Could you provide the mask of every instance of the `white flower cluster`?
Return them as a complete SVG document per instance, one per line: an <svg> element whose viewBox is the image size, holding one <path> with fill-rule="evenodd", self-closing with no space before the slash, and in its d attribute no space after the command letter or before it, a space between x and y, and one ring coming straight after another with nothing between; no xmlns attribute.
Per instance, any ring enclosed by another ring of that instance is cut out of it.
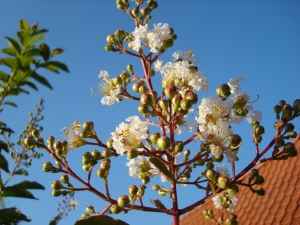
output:
<svg viewBox="0 0 300 225"><path fill-rule="evenodd" d="M121 85L119 85L113 86L112 83L113 85L112 79L110 79L108 72L104 70L102 70L98 76L98 77L103 79L103 81L98 83L99 92L101 93L97 94L93 94L95 95L93 96L104 95L104 97L102 97L101 102L103 105L112 105L116 102L115 101L119 102L119 96L118 96L121 92Z"/></svg>
<svg viewBox="0 0 300 225"><path fill-rule="evenodd" d="M229 211L233 212L235 208L238 201L238 200L235 196L228 194L226 194L225 198L228 198L231 202L231 203L227 209ZM214 203L214 206L218 209L223 209L224 207L222 203L224 197L217 195L212 198L212 199Z"/></svg>
<svg viewBox="0 0 300 225"><path fill-rule="evenodd" d="M152 30L148 30L148 24L144 25L140 25L140 26L135 28L135 29L131 34L133 35L134 39L134 40L130 42L133 50L139 52L143 42L147 45L146 46L150 48L150 52L155 53L161 48L161 43L162 41L170 38L170 29L168 24L164 23L165 24L159 23L153 25L154 29Z"/></svg>
<svg viewBox="0 0 300 225"><path fill-rule="evenodd" d="M131 116L126 119L127 122L130 122L130 124L122 123L116 128L116 131L111 133L114 143L113 141L113 146L116 150L118 154L123 155L124 152L132 148L139 148L143 146L142 140L146 139L148 136L148 122L146 121L141 120L138 116Z"/></svg>

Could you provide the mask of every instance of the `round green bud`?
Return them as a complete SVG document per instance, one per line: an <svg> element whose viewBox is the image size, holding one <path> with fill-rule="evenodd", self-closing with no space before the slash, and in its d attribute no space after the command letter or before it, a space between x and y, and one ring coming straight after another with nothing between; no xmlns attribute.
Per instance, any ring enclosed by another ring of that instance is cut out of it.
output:
<svg viewBox="0 0 300 225"><path fill-rule="evenodd" d="M235 148L239 146L240 144L241 146L242 140L240 136L241 135L236 134L235 133L232 137L232 138L231 142L230 147L234 149Z"/></svg>
<svg viewBox="0 0 300 225"><path fill-rule="evenodd" d="M140 82L137 82L132 85L132 90L137 93L139 92L139 88L142 86Z"/></svg>
<svg viewBox="0 0 300 225"><path fill-rule="evenodd" d="M112 151L111 151L108 149L104 149L102 152L102 156L106 158L108 158L112 156L113 155Z"/></svg>
<svg viewBox="0 0 300 225"><path fill-rule="evenodd" d="M48 172L52 171L52 170L54 167L51 162L45 162L43 165L43 170L44 172Z"/></svg>
<svg viewBox="0 0 300 225"><path fill-rule="evenodd" d="M224 154L219 155L221 156L214 156L213 154L212 159L212 161L215 162L222 162L224 158Z"/></svg>
<svg viewBox="0 0 300 225"><path fill-rule="evenodd" d="M137 8L134 8L131 13L132 13L133 16L137 18L139 16L139 12Z"/></svg>
<svg viewBox="0 0 300 225"><path fill-rule="evenodd" d="M244 107L247 103L249 99L249 96L246 94L242 95L239 95L234 101L233 108L244 108Z"/></svg>
<svg viewBox="0 0 300 225"><path fill-rule="evenodd" d="M82 170L85 172L89 171L90 167L90 164L87 164L82 166Z"/></svg>
<svg viewBox="0 0 300 225"><path fill-rule="evenodd" d="M251 124L251 125L254 130L258 128L260 124L258 121L256 122Z"/></svg>
<svg viewBox="0 0 300 225"><path fill-rule="evenodd" d="M175 111L177 111L177 110L180 106L182 100L182 96L180 94L176 94L172 99L172 104Z"/></svg>
<svg viewBox="0 0 300 225"><path fill-rule="evenodd" d="M136 149L132 148L127 151L127 155L128 159L132 159L137 157L138 155L138 151Z"/></svg>
<svg viewBox="0 0 300 225"><path fill-rule="evenodd" d="M88 132L93 132L94 130L94 123L91 121L86 121L88 122L84 122L82 126L83 130L83 131Z"/></svg>
<svg viewBox="0 0 300 225"><path fill-rule="evenodd" d="M59 190L53 189L52 192L52 196L57 197L61 195L63 193Z"/></svg>
<svg viewBox="0 0 300 225"><path fill-rule="evenodd" d="M136 195L138 191L138 187L134 185L131 185L128 189L128 191L130 195L131 196L135 196Z"/></svg>
<svg viewBox="0 0 300 225"><path fill-rule="evenodd" d="M115 35L117 38L122 40L125 35L125 31L123 30L118 29L118 30L115 31Z"/></svg>
<svg viewBox="0 0 300 225"><path fill-rule="evenodd" d="M95 160L99 160L101 157L101 153L97 150L96 149L92 151L92 156Z"/></svg>
<svg viewBox="0 0 300 225"><path fill-rule="evenodd" d="M91 213L92 214L96 213L93 206L91 205L87 205L89 206L86 206L85 210L87 213Z"/></svg>
<svg viewBox="0 0 300 225"><path fill-rule="evenodd" d="M164 197L165 196L167 192L163 189L159 189L158 192L159 196Z"/></svg>
<svg viewBox="0 0 300 225"><path fill-rule="evenodd" d="M152 10L158 7L158 3L155 1L149 1L148 6L149 4L150 9Z"/></svg>
<svg viewBox="0 0 300 225"><path fill-rule="evenodd" d="M281 112L282 107L278 105L275 105L274 107L274 111L277 115L278 114Z"/></svg>
<svg viewBox="0 0 300 225"><path fill-rule="evenodd" d="M150 77L154 77L155 73L154 69L153 71L152 69L150 72Z"/></svg>
<svg viewBox="0 0 300 225"><path fill-rule="evenodd" d="M201 159L200 158L197 162L197 163L199 166L203 166L205 164L205 160Z"/></svg>
<svg viewBox="0 0 300 225"><path fill-rule="evenodd" d="M247 114L248 112L249 111L244 108L236 108L235 110L235 114L239 116L245 117Z"/></svg>
<svg viewBox="0 0 300 225"><path fill-rule="evenodd" d="M103 159L103 160L100 165L100 169L103 169L107 171L110 169L110 160L107 158Z"/></svg>
<svg viewBox="0 0 300 225"><path fill-rule="evenodd" d="M63 145L62 142L58 141L54 143L53 146L56 151L58 151L63 149Z"/></svg>
<svg viewBox="0 0 300 225"><path fill-rule="evenodd" d="M257 177L259 175L259 171L256 169L252 169L251 172L251 177Z"/></svg>
<svg viewBox="0 0 300 225"><path fill-rule="evenodd" d="M294 144L290 142L289 142L285 144L283 150L284 153L287 153L292 152L296 149Z"/></svg>
<svg viewBox="0 0 300 225"><path fill-rule="evenodd" d="M256 182L254 183L259 185L264 183L264 178L262 176L258 175L259 176L256 176L254 181Z"/></svg>
<svg viewBox="0 0 300 225"><path fill-rule="evenodd" d="M153 184L152 189L152 190L157 191L161 188L160 187L158 184Z"/></svg>
<svg viewBox="0 0 300 225"><path fill-rule="evenodd" d="M107 42L111 44L118 44L118 40L116 39L115 35L111 34L112 35L108 35L106 39Z"/></svg>
<svg viewBox="0 0 300 225"><path fill-rule="evenodd" d="M119 214L122 210L122 208L117 204L113 204L110 209L113 214Z"/></svg>
<svg viewBox="0 0 300 225"><path fill-rule="evenodd" d="M179 153L183 151L184 145L182 141L177 141L175 142L174 151L175 153Z"/></svg>
<svg viewBox="0 0 300 225"><path fill-rule="evenodd" d="M114 51L115 49L113 45L111 44L107 44L105 47L105 51Z"/></svg>
<svg viewBox="0 0 300 225"><path fill-rule="evenodd" d="M224 176L220 176L218 179L218 186L223 189L227 189L225 188L229 187L230 183L230 179L228 177Z"/></svg>
<svg viewBox="0 0 300 225"><path fill-rule="evenodd" d="M148 105L144 104L140 104L138 107L138 112L144 115L144 114L148 114L150 110Z"/></svg>
<svg viewBox="0 0 300 225"><path fill-rule="evenodd" d="M255 131L257 135L261 135L265 133L265 130L263 126L259 126L258 129L257 127Z"/></svg>
<svg viewBox="0 0 300 225"><path fill-rule="evenodd" d="M217 87L216 91L218 96L224 100L226 100L231 94L231 90L229 85L227 84L222 84L221 86Z"/></svg>
<svg viewBox="0 0 300 225"><path fill-rule="evenodd" d="M189 100L192 104L196 104L198 101L198 96L195 92L191 91L187 91L185 94L185 98Z"/></svg>
<svg viewBox="0 0 300 225"><path fill-rule="evenodd" d="M227 193L231 195L235 195L239 192L239 188L238 185L234 184L232 184L228 187L227 188Z"/></svg>
<svg viewBox="0 0 300 225"><path fill-rule="evenodd" d="M108 170L102 169L98 169L96 172L97 176L103 179L107 178L108 174Z"/></svg>
<svg viewBox="0 0 300 225"><path fill-rule="evenodd" d="M133 72L133 66L130 64L128 64L126 68L129 72Z"/></svg>
<svg viewBox="0 0 300 225"><path fill-rule="evenodd" d="M58 180L56 180L51 183L51 188L55 190L58 190L63 188L63 187L62 183Z"/></svg>
<svg viewBox="0 0 300 225"><path fill-rule="evenodd" d="M176 40L177 40L177 35L175 34L171 34L170 37L173 41Z"/></svg>
<svg viewBox="0 0 300 225"><path fill-rule="evenodd" d="M215 171L211 169L208 169L206 172L206 177L210 180L216 181L218 179L219 175L220 174Z"/></svg>
<svg viewBox="0 0 300 225"><path fill-rule="evenodd" d="M190 153L190 150L186 149L185 151L184 149L184 154L185 158L189 157Z"/></svg>
<svg viewBox="0 0 300 225"><path fill-rule="evenodd" d="M286 101L285 100L281 100L279 103L279 104L282 108L286 103Z"/></svg>
<svg viewBox="0 0 300 225"><path fill-rule="evenodd" d="M120 73L120 78L124 81L131 76L130 75L127 71L122 71L121 75Z"/></svg>
<svg viewBox="0 0 300 225"><path fill-rule="evenodd" d="M289 133L289 137L292 138L296 138L297 136L297 132L293 131Z"/></svg>
<svg viewBox="0 0 300 225"><path fill-rule="evenodd" d="M164 99L159 101L159 105L163 110L167 110L168 108L168 101Z"/></svg>
<svg viewBox="0 0 300 225"><path fill-rule="evenodd" d="M127 207L130 202L130 200L128 196L127 195L123 195L119 197L117 203L118 201L118 205L122 208Z"/></svg>
<svg viewBox="0 0 300 225"><path fill-rule="evenodd" d="M169 137L165 136L162 136L158 138L157 143L158 148L161 149L165 150L169 149L171 142Z"/></svg>
<svg viewBox="0 0 300 225"><path fill-rule="evenodd" d="M111 86L115 87L119 85L122 85L123 80L122 79L120 76L116 76L118 77L113 78L112 83L113 85Z"/></svg>
<svg viewBox="0 0 300 225"><path fill-rule="evenodd" d="M60 180L63 184L64 183L68 184L69 182L69 178L67 174L65 174L61 176Z"/></svg>
<svg viewBox="0 0 300 225"><path fill-rule="evenodd" d="M82 220L86 219L90 217L90 215L86 213L83 213L81 216L81 220Z"/></svg>
<svg viewBox="0 0 300 225"><path fill-rule="evenodd" d="M262 188L261 188L255 192L260 196L264 196L265 194L265 190Z"/></svg>
<svg viewBox="0 0 300 225"><path fill-rule="evenodd" d="M166 87L164 90L164 92L166 96L168 99L172 99L176 94L177 93L177 89L175 85L171 84L167 86Z"/></svg>
<svg viewBox="0 0 300 225"><path fill-rule="evenodd" d="M149 176L145 176L142 178L142 182L144 185L149 183L150 181L150 177Z"/></svg>
<svg viewBox="0 0 300 225"><path fill-rule="evenodd" d="M300 99L296 99L293 104L293 108L292 106L293 110L298 111L300 111Z"/></svg>
<svg viewBox="0 0 300 225"><path fill-rule="evenodd" d="M167 40L163 40L161 43L161 46L165 49L172 47L174 43L172 39L165 39Z"/></svg>
<svg viewBox="0 0 300 225"><path fill-rule="evenodd" d="M143 86L139 87L139 92L140 94L144 94L148 92L148 88L146 86Z"/></svg>
<svg viewBox="0 0 300 225"><path fill-rule="evenodd" d="M281 148L285 143L284 139L282 138L280 138L276 140L275 145L277 148Z"/></svg>
<svg viewBox="0 0 300 225"><path fill-rule="evenodd" d="M160 133L158 132L154 132L156 133L152 133L150 137L151 142L155 144L157 144L158 139L161 137Z"/></svg>
<svg viewBox="0 0 300 225"><path fill-rule="evenodd" d="M214 167L214 164L212 162L208 162L206 165L206 170L211 169L215 168Z"/></svg>
<svg viewBox="0 0 300 225"><path fill-rule="evenodd" d="M40 133L39 130L33 130L31 133L31 135L35 138L39 138L40 137Z"/></svg>
<svg viewBox="0 0 300 225"><path fill-rule="evenodd" d="M108 148L111 148L109 149L113 148L113 142L114 142L112 138L108 139L106 144Z"/></svg>
<svg viewBox="0 0 300 225"><path fill-rule="evenodd" d="M54 144L55 138L53 136L49 136L47 139L47 141L48 145L52 146Z"/></svg>
<svg viewBox="0 0 300 225"><path fill-rule="evenodd" d="M147 93L145 94L143 94L140 99L141 104L145 104L146 105L151 106L153 105L152 96L151 94Z"/></svg>
<svg viewBox="0 0 300 225"><path fill-rule="evenodd" d="M36 145L36 141L32 138L34 137L29 136L31 137L26 137L24 140L24 144L28 147L35 147Z"/></svg>
<svg viewBox="0 0 300 225"><path fill-rule="evenodd" d="M147 16L147 14L148 16L150 12L148 7L145 7L141 9L140 12L143 17Z"/></svg>
<svg viewBox="0 0 300 225"><path fill-rule="evenodd" d="M294 131L294 125L291 123L287 123L285 127L285 131L287 132L291 132Z"/></svg>

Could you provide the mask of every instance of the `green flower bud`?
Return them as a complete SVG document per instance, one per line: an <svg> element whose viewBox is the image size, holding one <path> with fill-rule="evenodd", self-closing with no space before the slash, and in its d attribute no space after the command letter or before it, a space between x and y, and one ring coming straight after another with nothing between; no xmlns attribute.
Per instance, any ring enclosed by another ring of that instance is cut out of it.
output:
<svg viewBox="0 0 300 225"><path fill-rule="evenodd" d="M51 162L45 162L43 166L43 170L44 172L48 172L52 171L52 170L54 167Z"/></svg>
<svg viewBox="0 0 300 225"><path fill-rule="evenodd" d="M118 202L119 207L120 207L122 208L127 207L130 202L130 200L128 196L127 195L123 195L119 197L117 202Z"/></svg>
<svg viewBox="0 0 300 225"><path fill-rule="evenodd" d="M278 114L281 112L282 107L278 105L275 105L274 107L274 111L277 115Z"/></svg>
<svg viewBox="0 0 300 225"><path fill-rule="evenodd" d="M167 86L166 87L164 90L164 92L166 96L168 99L172 99L176 94L177 93L177 89L175 85L171 84Z"/></svg>
<svg viewBox="0 0 300 225"><path fill-rule="evenodd" d="M153 104L152 99L152 95L148 93L144 94L143 94L140 99L141 104L146 104L144 105L152 106Z"/></svg>
<svg viewBox="0 0 300 225"><path fill-rule="evenodd" d="M168 101L164 99L159 101L159 105L163 110L167 110L168 108Z"/></svg>
<svg viewBox="0 0 300 225"><path fill-rule="evenodd" d="M136 195L138 191L138 187L134 185L131 185L128 189L128 191L130 195L131 196L135 196Z"/></svg>
<svg viewBox="0 0 300 225"><path fill-rule="evenodd" d="M40 133L39 130L33 130L31 133L31 135L35 138L39 138L40 137Z"/></svg>
<svg viewBox="0 0 300 225"><path fill-rule="evenodd" d="M112 83L114 87L119 86L117 85L122 85L123 80L122 79L122 78L118 76L118 77L113 78Z"/></svg>
<svg viewBox="0 0 300 225"><path fill-rule="evenodd" d="M143 184L145 185L149 183L150 181L150 177L149 176L145 176L141 179Z"/></svg>
<svg viewBox="0 0 300 225"><path fill-rule="evenodd" d="M173 45L174 44L172 39L165 39L167 40L163 40L161 43L161 46L165 49L172 47Z"/></svg>
<svg viewBox="0 0 300 225"><path fill-rule="evenodd" d="M108 35L106 39L106 41L110 44L118 44L118 40L116 39L115 35L111 34L112 35Z"/></svg>
<svg viewBox="0 0 300 225"><path fill-rule="evenodd" d="M61 150L63 149L63 145L62 142L58 141L54 143L53 146L56 151Z"/></svg>
<svg viewBox="0 0 300 225"><path fill-rule="evenodd" d="M107 157L105 160L104 158L100 165L100 169L109 170L110 168L110 161Z"/></svg>
<svg viewBox="0 0 300 225"><path fill-rule="evenodd" d="M242 144L242 140L240 136L241 135L235 134L232 136L232 139L230 145L231 149L235 149L236 148Z"/></svg>
<svg viewBox="0 0 300 225"><path fill-rule="evenodd" d="M146 86L143 86L139 87L139 92L140 94L144 94L148 92L148 88Z"/></svg>
<svg viewBox="0 0 300 225"><path fill-rule="evenodd" d="M148 7L145 7L141 9L140 12L143 17L147 16L148 14L149 16L150 11Z"/></svg>
<svg viewBox="0 0 300 225"><path fill-rule="evenodd" d="M61 176L60 180L63 184L64 183L68 184L69 182L69 178L67 174L65 174Z"/></svg>
<svg viewBox="0 0 300 225"><path fill-rule="evenodd" d="M113 155L112 151L111 151L108 149L104 149L102 152L102 156L106 158L108 158L112 156Z"/></svg>
<svg viewBox="0 0 300 225"><path fill-rule="evenodd" d="M261 188L255 192L260 196L264 196L265 194L265 190L262 188Z"/></svg>
<svg viewBox="0 0 300 225"><path fill-rule="evenodd" d="M199 166L203 166L205 164L205 160L201 159L200 158L197 162L197 163Z"/></svg>
<svg viewBox="0 0 300 225"><path fill-rule="evenodd" d="M55 190L58 190L63 188L63 187L62 183L58 180L56 180L51 183L51 188Z"/></svg>
<svg viewBox="0 0 300 225"><path fill-rule="evenodd" d="M159 196L164 197L165 196L167 192L163 189L159 189L158 192Z"/></svg>
<svg viewBox="0 0 300 225"><path fill-rule="evenodd" d="M151 142L155 144L157 144L158 138L162 137L161 136L160 133L156 132L154 133L152 133L150 137Z"/></svg>
<svg viewBox="0 0 300 225"><path fill-rule="evenodd" d="M31 137L26 137L24 140L24 144L28 147L35 147L37 143L36 142L33 138L34 137L29 136Z"/></svg>
<svg viewBox="0 0 300 225"><path fill-rule="evenodd" d="M229 85L227 84L223 84L217 88L216 91L218 96L224 100L226 100L231 94L230 90L231 92L231 90Z"/></svg>
<svg viewBox="0 0 300 225"><path fill-rule="evenodd" d="M113 214L118 214L122 211L121 207L117 204L113 204L110 209Z"/></svg>
<svg viewBox="0 0 300 225"><path fill-rule="evenodd" d="M130 74L126 71L122 71L121 75L120 73L120 78L124 81L126 81L130 76Z"/></svg>
<svg viewBox="0 0 300 225"><path fill-rule="evenodd" d="M87 165L90 164L93 159L93 157L90 152L85 152L82 156L82 161L83 165Z"/></svg>
<svg viewBox="0 0 300 225"><path fill-rule="evenodd" d="M142 86L140 82L137 82L132 85L132 90L137 93L139 92L139 88Z"/></svg>
<svg viewBox="0 0 300 225"><path fill-rule="evenodd" d="M48 145L52 146L54 144L55 138L53 136L49 136L47 139L47 141Z"/></svg>
<svg viewBox="0 0 300 225"><path fill-rule="evenodd" d="M251 172L251 177L257 177L259 175L259 171L256 169L252 169Z"/></svg>
<svg viewBox="0 0 300 225"><path fill-rule="evenodd" d="M82 124L83 131L88 132L94 132L94 123L91 121L89 121L84 123L83 122L83 126Z"/></svg>
<svg viewBox="0 0 300 225"><path fill-rule="evenodd" d="M277 148L281 148L285 143L284 139L282 138L280 138L276 140L275 145Z"/></svg>
<svg viewBox="0 0 300 225"><path fill-rule="evenodd" d="M86 213L83 213L81 216L81 220L82 220L86 219L90 217L90 215Z"/></svg>
<svg viewBox="0 0 300 225"><path fill-rule="evenodd" d="M154 191L158 191L160 188L160 186L156 184L153 184L152 188Z"/></svg>
<svg viewBox="0 0 300 225"><path fill-rule="evenodd" d="M192 104L196 104L198 101L198 96L195 92L191 91L187 91L185 94L185 99L189 100Z"/></svg>
<svg viewBox="0 0 300 225"><path fill-rule="evenodd" d="M221 156L214 156L213 154L212 159L212 161L215 162L222 162L224 158L224 154L219 155Z"/></svg>
<svg viewBox="0 0 300 225"><path fill-rule="evenodd" d="M53 191L52 189L52 196L57 197L61 195L63 193L59 190L54 189Z"/></svg>
<svg viewBox="0 0 300 225"><path fill-rule="evenodd" d="M289 142L285 144L283 150L284 153L289 153L295 151L295 149L296 149L294 144L290 142Z"/></svg>
<svg viewBox="0 0 300 225"><path fill-rule="evenodd" d="M148 114L150 110L148 105L144 104L140 104L138 107L138 112L144 115L144 114Z"/></svg>
<svg viewBox="0 0 300 225"><path fill-rule="evenodd" d="M115 49L113 45L111 44L107 44L105 47L105 51L115 51Z"/></svg>
<svg viewBox="0 0 300 225"><path fill-rule="evenodd" d="M297 136L297 132L293 131L289 133L289 137L292 138L296 138Z"/></svg>
<svg viewBox="0 0 300 225"><path fill-rule="evenodd" d="M82 170L85 172L89 171L90 167L90 164L85 164L82 166Z"/></svg>
<svg viewBox="0 0 300 225"><path fill-rule="evenodd" d="M91 213L92 214L96 213L93 206L91 205L86 206L86 209L85 209L87 213Z"/></svg>
<svg viewBox="0 0 300 225"><path fill-rule="evenodd" d="M137 8L134 8L131 13L132 13L132 14L135 18L139 17L139 12Z"/></svg>
<svg viewBox="0 0 300 225"><path fill-rule="evenodd" d="M285 100L281 100L279 103L279 104L282 108L286 103L286 101Z"/></svg>
<svg viewBox="0 0 300 225"><path fill-rule="evenodd" d="M104 169L98 169L96 172L97 176L103 179L106 179L108 175L109 171Z"/></svg>
<svg viewBox="0 0 300 225"><path fill-rule="evenodd" d="M133 66L130 64L128 64L126 68L129 72L133 72Z"/></svg>
<svg viewBox="0 0 300 225"><path fill-rule="evenodd" d="M234 101L233 108L243 108L247 103L249 99L249 96L246 94L242 95L241 95L237 97Z"/></svg>
<svg viewBox="0 0 300 225"><path fill-rule="evenodd" d="M263 126L259 126L258 129L257 127L255 131L257 135L261 135L265 133L265 130Z"/></svg>
<svg viewBox="0 0 300 225"><path fill-rule="evenodd" d="M111 148L109 149L113 148L113 139L111 138L109 139L108 139L106 144L108 148Z"/></svg>
<svg viewBox="0 0 300 225"><path fill-rule="evenodd" d="M185 151L184 149L184 154L185 158L189 157L190 153L190 150L186 149Z"/></svg>
<svg viewBox="0 0 300 225"><path fill-rule="evenodd" d="M300 111L300 99L296 99L293 104L293 109L296 111Z"/></svg>
<svg viewBox="0 0 300 225"><path fill-rule="evenodd" d="M227 188L227 193L231 195L235 195L239 192L239 188L236 184L232 184L228 187Z"/></svg>
<svg viewBox="0 0 300 225"><path fill-rule="evenodd" d="M212 162L208 162L206 165L206 170L213 169L214 168L214 164Z"/></svg>
<svg viewBox="0 0 300 225"><path fill-rule="evenodd" d="M97 150L96 149L92 151L92 156L95 160L99 160L101 157L101 153Z"/></svg>
<svg viewBox="0 0 300 225"><path fill-rule="evenodd" d="M133 148L132 148L127 151L127 155L128 159L132 159L137 157L138 155L138 151Z"/></svg>
<svg viewBox="0 0 300 225"><path fill-rule="evenodd" d="M184 145L182 141L177 141L175 142L174 151L175 153L179 153L183 151Z"/></svg>
<svg viewBox="0 0 300 225"><path fill-rule="evenodd" d="M169 149L170 145L171 142L169 137L165 136L162 136L158 138L157 143L158 148L161 149L165 150Z"/></svg>
<svg viewBox="0 0 300 225"><path fill-rule="evenodd" d="M256 182L254 183L259 185L264 183L264 178L262 176L258 175L259 176L256 176L254 181Z"/></svg>
<svg viewBox="0 0 300 225"><path fill-rule="evenodd" d="M183 110L188 111L192 106L192 104L190 100L183 98L180 103L180 106Z"/></svg>
<svg viewBox="0 0 300 225"><path fill-rule="evenodd" d="M285 131L287 132L291 132L294 131L294 125L291 123L287 123L285 127Z"/></svg>
<svg viewBox="0 0 300 225"><path fill-rule="evenodd" d="M154 69L153 71L152 69L150 72L150 77L154 77L155 73Z"/></svg>
<svg viewBox="0 0 300 225"><path fill-rule="evenodd" d="M239 116L245 117L247 114L248 112L249 111L244 108L236 108L235 110L235 114Z"/></svg>
<svg viewBox="0 0 300 225"><path fill-rule="evenodd" d="M177 35L175 34L171 34L170 37L173 41L176 40L177 40Z"/></svg>
<svg viewBox="0 0 300 225"><path fill-rule="evenodd" d="M216 181L218 179L219 175L220 174L215 171L211 169L208 169L206 172L206 176L209 180Z"/></svg>
<svg viewBox="0 0 300 225"><path fill-rule="evenodd" d="M180 103L182 100L182 96L180 94L176 94L172 99L172 104L174 108L175 111L178 111L176 110L180 107Z"/></svg>
<svg viewBox="0 0 300 225"><path fill-rule="evenodd" d="M255 130L259 127L260 123L258 121L256 122L251 124L252 128Z"/></svg>
<svg viewBox="0 0 300 225"><path fill-rule="evenodd" d="M220 216L217 220L218 224L223 224L224 223L224 219L221 217Z"/></svg>
<svg viewBox="0 0 300 225"><path fill-rule="evenodd" d="M150 9L152 10L158 7L158 3L155 1L149 1L148 6L149 4Z"/></svg>
<svg viewBox="0 0 300 225"><path fill-rule="evenodd" d="M223 189L227 189L225 188L229 187L230 183L230 179L228 177L224 176L220 176L218 179L218 186Z"/></svg>
<svg viewBox="0 0 300 225"><path fill-rule="evenodd" d="M122 40L125 35L125 31L123 30L118 29L118 30L115 31L115 35L118 39Z"/></svg>

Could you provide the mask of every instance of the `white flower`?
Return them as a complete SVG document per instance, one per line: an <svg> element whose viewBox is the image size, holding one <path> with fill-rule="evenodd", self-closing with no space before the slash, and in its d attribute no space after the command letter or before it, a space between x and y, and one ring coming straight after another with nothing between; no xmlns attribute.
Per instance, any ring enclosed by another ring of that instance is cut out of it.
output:
<svg viewBox="0 0 300 225"><path fill-rule="evenodd" d="M72 198L69 204L72 210L77 210L78 208L79 203L78 202L76 199Z"/></svg>
<svg viewBox="0 0 300 225"><path fill-rule="evenodd" d="M196 59L192 62L195 63L196 63L197 59L192 49L189 49L184 52L183 52L180 50L177 51L173 53L173 62L175 62L179 59L185 60L186 61L190 61L194 58Z"/></svg>
<svg viewBox="0 0 300 225"><path fill-rule="evenodd" d="M133 116L128 118L125 120L131 123L129 124L121 123L116 129L116 131L112 133L111 134L114 141L113 146L116 150L118 154L123 155L123 153L131 148L139 148L143 146L142 140L146 139L148 136L148 122L146 121L141 120L138 116Z"/></svg>
<svg viewBox="0 0 300 225"><path fill-rule="evenodd" d="M237 151L234 151L230 149L228 149L225 151L226 157L228 162L238 161L239 159L236 154L237 154Z"/></svg>
<svg viewBox="0 0 300 225"><path fill-rule="evenodd" d="M240 81L244 80L244 78L240 76L240 77L230 79L230 82L229 80L228 84L230 88L231 93L236 94L237 94L237 91L241 89L241 87L239 83Z"/></svg>
<svg viewBox="0 0 300 225"><path fill-rule="evenodd" d="M227 210L233 212L235 208L238 201L238 200L235 196L228 194L227 194L224 196L217 195L212 198L213 202L214 202L214 206L218 209L228 208L227 209ZM231 202L231 204L229 205L227 205L227 200L228 198Z"/></svg>
<svg viewBox="0 0 300 225"><path fill-rule="evenodd" d="M137 157L132 159L128 162L126 164L129 168L129 174L132 178L133 177L137 178L139 174L139 165L143 163L144 159L144 157L142 156L137 156Z"/></svg>
<svg viewBox="0 0 300 225"><path fill-rule="evenodd" d="M157 60L154 64L155 71L158 71L159 72L162 67L162 65L163 61L161 60Z"/></svg>
<svg viewBox="0 0 300 225"><path fill-rule="evenodd" d="M79 134L80 134L81 128L81 123L77 121L76 121L68 128L69 127L64 127L60 132L62 137L68 142L68 147L67 145L68 150L73 151L74 149L74 148L82 146L86 143L84 139L81 138Z"/></svg>
<svg viewBox="0 0 300 225"><path fill-rule="evenodd" d="M227 176L225 177L230 178L230 176L229 172L224 164L221 166L219 165L218 164L216 169L218 173L222 176Z"/></svg>
<svg viewBox="0 0 300 225"><path fill-rule="evenodd" d="M258 111L253 111L253 112L252 114L248 114L246 115L247 119L247 121L251 124L255 123L256 122L260 122L262 119L262 115L261 111L257 110Z"/></svg>

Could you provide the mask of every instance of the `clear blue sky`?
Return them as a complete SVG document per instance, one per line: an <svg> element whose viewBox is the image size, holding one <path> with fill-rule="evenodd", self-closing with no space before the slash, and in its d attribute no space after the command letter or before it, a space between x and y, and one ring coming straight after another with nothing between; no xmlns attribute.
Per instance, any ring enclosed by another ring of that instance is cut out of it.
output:
<svg viewBox="0 0 300 225"><path fill-rule="evenodd" d="M273 108L282 98L291 103L295 99L300 97L299 87L300 75L300 1L258 1L231 1L161 0L149 25L160 22L169 24L178 36L173 48L167 51L162 57L164 62L171 61L171 56L174 51L192 48L198 58L197 66L209 80L211 91L207 94L199 93L199 98L210 95L215 96L215 88L222 83L227 83L231 77L244 76L245 80L241 83L244 91L248 92L253 100L258 93L260 98L253 106L263 112L263 122L267 133L261 146L263 148L274 133L273 125L275 117ZM90 89L97 90L98 76L99 70L107 70L111 76L116 76L123 71L128 63L133 64L138 74L142 72L140 62L136 59L122 54L105 52L106 36L118 29L124 29L129 32L134 31L134 23L126 14L116 9L114 0L98 1L94 0L82 1L41 1L1 0L0 5L0 48L8 46L4 36L16 37L20 18L25 19L31 24L39 21L39 26L50 30L46 43L53 47L61 47L67 51L57 59L67 64L71 73L58 75L43 72L54 88L53 92L41 86L39 92L31 91L31 95L15 98L19 108L6 108L0 117L18 132L22 131L28 121L28 113L40 97L45 99L45 114L43 137L51 135L60 139L59 131L62 127L68 126L76 120L83 122L90 120L94 121L97 132L102 141L107 140L117 125L125 120L128 116L137 115L136 103L129 102L133 109L127 106L128 100L110 107L101 105L100 98L90 98ZM46 191L34 191L34 195L41 200L26 200L10 198L5 199L7 206L18 206L24 213L32 218L31 225L47 224L56 213L57 203L61 200L51 196L50 182L59 179L60 175L43 173L41 168L44 162L52 159L45 154L42 159L33 162L33 166L29 170L29 177L13 178L10 185L24 179L37 180L46 187ZM130 184L141 184L138 179L128 178L128 170L125 165L126 157L112 162L113 169L109 179L112 197L116 198L120 195L127 194L127 189ZM69 216L59 224L64 225L73 224L84 212L86 205L93 204L97 212L102 210L107 204L86 191L75 195L79 203L79 211L72 211ZM120 214L115 216L131 224L171 224L172 218L166 215L138 212L131 212L126 215ZM234 131L243 135L243 145L239 153L240 160L237 165L240 170L254 154L250 126L246 121ZM203 193L192 187L180 188L181 194L179 201L180 208L187 206ZM89 147L77 150L68 156L71 165L83 176L87 176L81 170L81 153L94 149ZM150 184L144 203L150 205L147 198L160 198L151 191ZM93 184L103 190L103 185L94 173ZM155 81L155 87L160 88L160 76ZM170 200L165 197L164 202L169 208ZM194 144L195 152L198 148L198 144ZM296 125L300 125L299 120L296 120Z"/></svg>

